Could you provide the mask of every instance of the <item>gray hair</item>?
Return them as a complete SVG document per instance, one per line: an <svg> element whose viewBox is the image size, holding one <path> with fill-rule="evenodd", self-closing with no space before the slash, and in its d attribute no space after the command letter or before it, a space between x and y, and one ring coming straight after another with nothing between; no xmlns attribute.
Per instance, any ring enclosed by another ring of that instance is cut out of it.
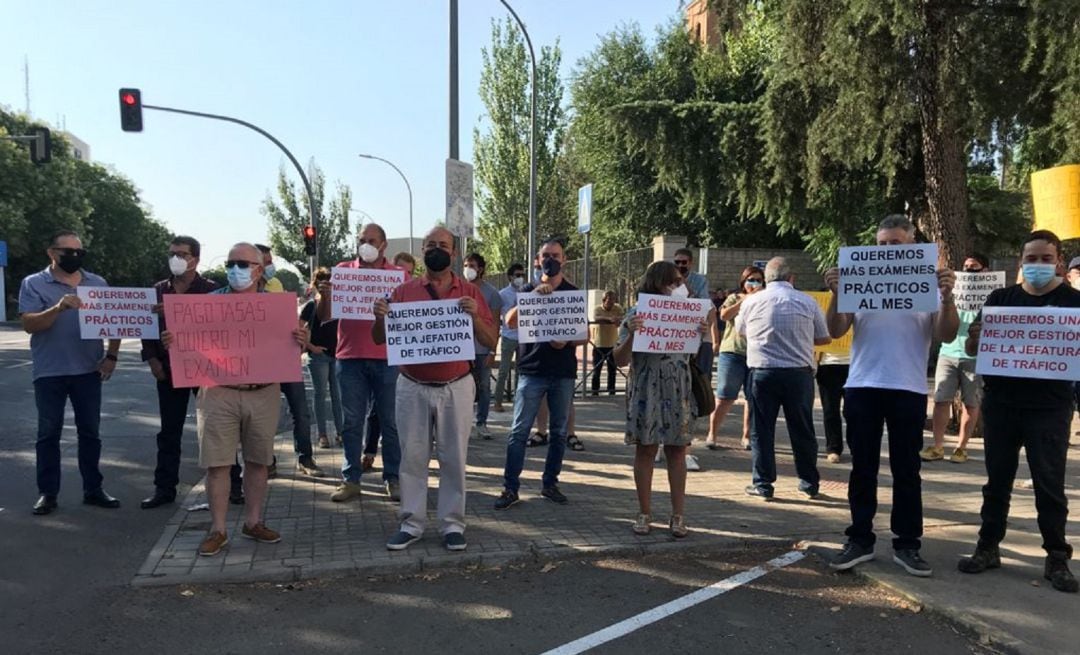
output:
<svg viewBox="0 0 1080 655"><path fill-rule="evenodd" d="M900 214L892 214L885 217L879 224L878 231L884 230L901 229L905 231L909 236L913 236L915 232L915 227L911 220L906 215Z"/></svg>
<svg viewBox="0 0 1080 655"><path fill-rule="evenodd" d="M764 278L766 285L776 281L789 281L792 277L792 272L789 265L784 257L774 257L768 261L764 271Z"/></svg>

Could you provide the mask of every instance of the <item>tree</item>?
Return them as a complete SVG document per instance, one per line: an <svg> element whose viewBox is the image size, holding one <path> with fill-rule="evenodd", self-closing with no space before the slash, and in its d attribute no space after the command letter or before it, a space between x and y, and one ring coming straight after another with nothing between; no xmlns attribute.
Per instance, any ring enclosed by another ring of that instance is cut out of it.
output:
<svg viewBox="0 0 1080 655"><path fill-rule="evenodd" d="M304 278L310 278L311 272L308 257L305 253L302 227L311 223L310 210L305 191L288 176L283 166L279 173L277 191L279 205L268 192L260 210L268 218L271 247L276 257L280 257L300 270ZM312 162L309 166L308 176L312 187L313 199L320 218L317 231L317 239L320 264L333 264L351 257L352 253L348 216L351 205L351 190L340 181L335 183L335 196L330 200L328 210L324 210L324 194L325 178L320 168Z"/></svg>

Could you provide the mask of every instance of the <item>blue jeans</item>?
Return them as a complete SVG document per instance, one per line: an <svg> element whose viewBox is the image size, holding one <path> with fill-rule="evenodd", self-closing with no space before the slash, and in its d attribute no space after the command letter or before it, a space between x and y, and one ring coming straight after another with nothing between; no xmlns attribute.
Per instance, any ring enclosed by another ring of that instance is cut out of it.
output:
<svg viewBox="0 0 1080 655"><path fill-rule="evenodd" d="M542 483L544 488L556 486L561 469L566 446L567 427L575 380L570 378L536 376L520 374L515 399L513 421L508 443L504 477L504 488L517 494L520 487L520 476L524 466L527 438L538 413L541 403L546 393L549 410L549 441Z"/></svg>
<svg viewBox="0 0 1080 655"><path fill-rule="evenodd" d="M308 366L312 381L314 393L314 403L317 429L320 436L327 435L326 425L327 417L326 396L329 389L332 417L337 435L341 435L343 431L343 417L339 386L337 378L336 361L333 355L310 353Z"/></svg>
<svg viewBox="0 0 1080 655"><path fill-rule="evenodd" d="M818 449L812 415L814 392L813 372L810 368L760 368L751 370L750 379L752 477L754 487L771 492L777 476L775 461L775 428L780 409L783 407L801 492L818 493L820 479L816 464Z"/></svg>
<svg viewBox="0 0 1080 655"><path fill-rule="evenodd" d="M374 403L382 434L383 446L383 481L398 479L401 456L395 417L395 403L397 368L388 366L384 360L354 359L339 359L336 364L344 418L343 442L344 452L343 479L348 482L358 483L361 477L364 430L370 404Z"/></svg>
<svg viewBox="0 0 1080 655"><path fill-rule="evenodd" d="M55 496L59 493L61 477L61 454L60 443L64 422L64 411L69 397L74 413L78 439L78 463L83 482L84 494L101 489L103 477L99 469L101 446L99 435L102 381L99 373L96 371L80 375L42 377L34 380L35 399L38 415L38 432L36 446L37 485L40 494Z"/></svg>
<svg viewBox="0 0 1080 655"><path fill-rule="evenodd" d="M490 408L491 394L491 367L487 365L489 354L477 354L473 374L476 384L476 426L486 426Z"/></svg>

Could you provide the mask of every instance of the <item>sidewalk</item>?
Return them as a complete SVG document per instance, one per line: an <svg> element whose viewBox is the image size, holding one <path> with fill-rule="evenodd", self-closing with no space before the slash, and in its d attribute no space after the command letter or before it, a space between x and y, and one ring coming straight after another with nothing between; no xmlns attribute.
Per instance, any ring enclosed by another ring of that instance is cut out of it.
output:
<svg viewBox="0 0 1080 655"><path fill-rule="evenodd" d="M723 429L725 449L717 452L695 447L704 471L689 474L686 515L691 537L676 542L665 529L670 507L662 464L654 479L653 534L638 538L629 530L637 512L631 465L633 450L622 443L622 396L576 400L578 431L588 450L567 453L560 485L571 503L560 507L539 497L539 480L545 448L529 449L522 489L523 503L501 513L492 508L501 488L509 413L491 413L490 427L497 436L492 441L472 440L469 451L468 552L448 554L431 522L424 539L403 552L388 552L383 544L397 528L395 508L382 491L378 471L365 475L363 500L340 504L329 501L340 467L340 449L316 450L316 459L330 477L316 480L296 473L290 433L278 435L278 478L271 482L265 521L284 536L278 545L259 544L239 538L243 508L230 508L230 546L225 556L198 558L195 552L209 525L209 513L185 508L206 502L202 484L196 485L178 509L134 579L134 585L163 585L241 581L287 581L331 574L406 573L441 567L496 566L516 561L616 553L709 551L763 540L787 542L841 542L849 517L846 499L849 461L833 465L819 458L823 497L811 501L798 493L783 419L778 426L778 478L776 500L768 503L743 495L749 480L750 454L736 446L741 410L735 409ZM1041 558L1032 491L1015 489L1005 568L978 576L962 576L954 570L956 558L968 553L976 537L984 473L981 440L970 444L971 462L960 465L940 461L923 466L923 486L926 532L923 555L936 567L933 579L910 578L892 563L887 533L879 533L878 561L862 566L861 571L1005 646L1023 644L1022 652L1063 652L1054 634L1067 635L1080 609L1080 598L1053 591L1041 577ZM1074 508L1080 504L1080 448L1071 448L1067 487ZM878 530L887 528L890 496L886 446L883 457ZM438 464L433 461L429 514L434 517ZM1071 535L1079 533L1075 519L1069 525ZM1017 480L1028 477L1024 463Z"/></svg>

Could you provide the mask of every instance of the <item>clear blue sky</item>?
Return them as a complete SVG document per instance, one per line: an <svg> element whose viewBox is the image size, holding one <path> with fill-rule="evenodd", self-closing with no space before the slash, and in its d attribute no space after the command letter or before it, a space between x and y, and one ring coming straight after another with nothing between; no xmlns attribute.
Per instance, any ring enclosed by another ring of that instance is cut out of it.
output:
<svg viewBox="0 0 1080 655"><path fill-rule="evenodd" d="M90 144L93 160L110 165L133 180L156 216L174 231L194 235L204 243L203 265L220 258L234 241L266 239L266 222L258 210L285 159L270 142L246 128L146 110L142 134L123 133L119 125L117 89L126 86L142 88L143 102L234 115L264 127L284 142L304 165L313 156L331 182L338 179L352 188L355 207L372 215L395 237L408 237L407 194L399 177L385 164L356 158L359 151L383 156L399 165L413 184L417 237L443 216L444 166L448 151L447 0L180 1L96 0L42 0L7 4L0 34L0 105L23 110L23 56L30 58L31 115L54 125L63 116L68 130ZM576 61L596 47L598 36L626 23L638 23L648 35L678 14L678 0L511 0L538 49L559 39L563 52L563 77L567 81ZM483 111L478 95L481 48L489 43L491 19L507 15L498 0L460 0L460 109L461 159L470 160L472 131Z"/></svg>

